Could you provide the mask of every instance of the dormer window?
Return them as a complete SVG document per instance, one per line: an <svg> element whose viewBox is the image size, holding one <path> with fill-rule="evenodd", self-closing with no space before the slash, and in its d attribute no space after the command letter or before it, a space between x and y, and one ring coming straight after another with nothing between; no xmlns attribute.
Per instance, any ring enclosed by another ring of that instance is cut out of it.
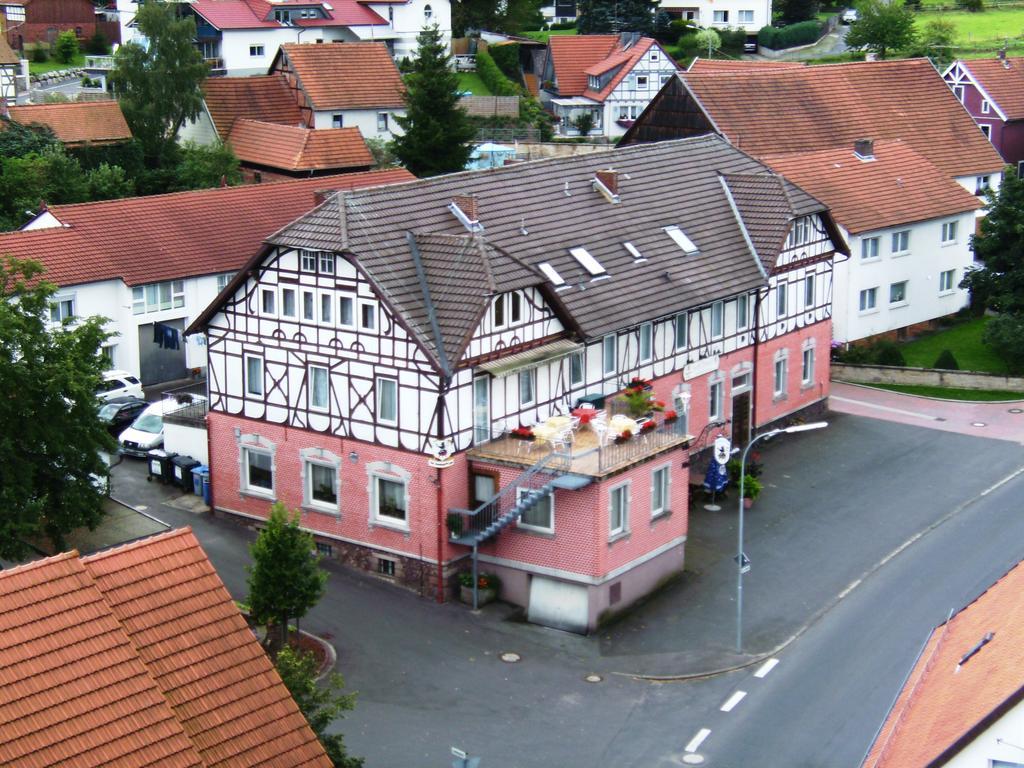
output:
<svg viewBox="0 0 1024 768"><path fill-rule="evenodd" d="M493 305L493 325L495 329L501 328L521 322L522 312L522 298L520 293L515 292L500 294L495 297Z"/></svg>
<svg viewBox="0 0 1024 768"><path fill-rule="evenodd" d="M588 78L588 87L595 90L600 90L600 76L589 75Z"/></svg>
<svg viewBox="0 0 1024 768"><path fill-rule="evenodd" d="M801 217L794 220L791 231L789 241L789 246L793 247L802 245L810 241L811 226L809 217Z"/></svg>

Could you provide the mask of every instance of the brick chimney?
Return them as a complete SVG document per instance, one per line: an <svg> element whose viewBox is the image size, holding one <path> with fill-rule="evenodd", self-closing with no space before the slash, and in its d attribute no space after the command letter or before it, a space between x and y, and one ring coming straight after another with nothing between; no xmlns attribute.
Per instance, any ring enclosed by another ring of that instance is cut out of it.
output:
<svg viewBox="0 0 1024 768"><path fill-rule="evenodd" d="M618 184L619 172L611 168L595 172L593 185L595 189L607 198L611 203L619 203L619 188Z"/></svg>
<svg viewBox="0 0 1024 768"><path fill-rule="evenodd" d="M873 139L867 138L863 138L854 141L854 155L863 161L872 160L874 159L873 145Z"/></svg>
<svg viewBox="0 0 1024 768"><path fill-rule="evenodd" d="M326 189L321 189L319 190L315 190L313 194L314 198L314 207L318 206L325 202L331 193L332 195L332 190Z"/></svg>
<svg viewBox="0 0 1024 768"><path fill-rule="evenodd" d="M453 203L465 216L471 222L479 221L477 201L475 195L456 195L453 199Z"/></svg>

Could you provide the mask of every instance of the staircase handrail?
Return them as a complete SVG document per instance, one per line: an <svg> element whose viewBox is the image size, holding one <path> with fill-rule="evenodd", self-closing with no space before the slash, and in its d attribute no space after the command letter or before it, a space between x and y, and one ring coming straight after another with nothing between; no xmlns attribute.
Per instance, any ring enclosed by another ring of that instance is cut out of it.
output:
<svg viewBox="0 0 1024 768"><path fill-rule="evenodd" d="M515 494L518 488L525 486L529 480L531 478L547 467L547 466L557 454L552 450L532 465L514 480L506 485L490 499L482 503L476 508L472 510L471 515L476 516L485 509L501 501L503 497L509 494Z"/></svg>

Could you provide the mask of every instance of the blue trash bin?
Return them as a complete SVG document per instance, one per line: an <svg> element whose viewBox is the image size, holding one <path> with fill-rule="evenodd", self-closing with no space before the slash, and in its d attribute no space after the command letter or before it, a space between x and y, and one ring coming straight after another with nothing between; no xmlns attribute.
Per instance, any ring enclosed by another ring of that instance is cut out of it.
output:
<svg viewBox="0 0 1024 768"><path fill-rule="evenodd" d="M203 476L202 480L203 486L203 495L204 503L208 506L212 506L211 495L210 475L208 470Z"/></svg>
<svg viewBox="0 0 1024 768"><path fill-rule="evenodd" d="M209 471L208 466L200 464L192 469L193 491L195 495L202 496L203 494L203 476L208 475Z"/></svg>

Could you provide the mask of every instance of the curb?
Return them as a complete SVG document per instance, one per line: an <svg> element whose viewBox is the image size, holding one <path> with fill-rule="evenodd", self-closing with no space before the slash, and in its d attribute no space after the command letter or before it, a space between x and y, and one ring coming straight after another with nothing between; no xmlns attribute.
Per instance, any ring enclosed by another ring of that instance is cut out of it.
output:
<svg viewBox="0 0 1024 768"><path fill-rule="evenodd" d="M884 387L875 385L849 381L841 379L832 379L831 381L849 386L885 392L893 395L917 398L939 402L963 404L990 404L994 405L1020 403L1024 402L1024 399L992 400L966 400L942 398L902 392L886 389Z"/></svg>
<svg viewBox="0 0 1024 768"><path fill-rule="evenodd" d="M323 666L315 679L318 683L325 679L333 671L337 661L337 652L333 645L324 639L318 636L300 629L298 633L320 645L325 650L326 659Z"/></svg>

